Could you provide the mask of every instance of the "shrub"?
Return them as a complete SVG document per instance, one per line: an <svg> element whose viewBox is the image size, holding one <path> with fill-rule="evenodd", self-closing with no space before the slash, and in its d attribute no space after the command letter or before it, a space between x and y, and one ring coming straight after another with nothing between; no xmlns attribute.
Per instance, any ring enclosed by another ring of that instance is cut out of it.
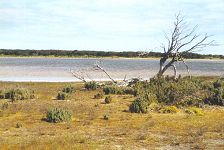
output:
<svg viewBox="0 0 224 150"><path fill-rule="evenodd" d="M219 88L224 87L224 81L220 79L218 80L213 83L213 87L215 88Z"/></svg>
<svg viewBox="0 0 224 150"><path fill-rule="evenodd" d="M161 103L168 105L178 105L181 101L185 101L186 98L189 99L189 95L191 95L192 100L203 100L206 94L204 93L207 93L203 91L203 85L199 79L195 78L190 79L188 78L183 78L179 77L178 79L175 79L171 77L162 77L158 78L151 78L149 83L145 81L141 82L137 82L133 87L135 91L134 95L136 96L143 95L148 93L152 93L155 95L158 102Z"/></svg>
<svg viewBox="0 0 224 150"><path fill-rule="evenodd" d="M72 93L76 90L75 89L73 86L69 85L68 86L63 88L62 91L63 92L68 93Z"/></svg>
<svg viewBox="0 0 224 150"><path fill-rule="evenodd" d="M105 103L108 104L112 102L112 97L111 96L107 96L105 99Z"/></svg>
<svg viewBox="0 0 224 150"><path fill-rule="evenodd" d="M103 119L105 120L109 120L109 116L108 115L104 115Z"/></svg>
<svg viewBox="0 0 224 150"><path fill-rule="evenodd" d="M187 109L184 111L188 114L199 115L199 116L203 115L202 109L194 107L191 107Z"/></svg>
<svg viewBox="0 0 224 150"><path fill-rule="evenodd" d="M15 88L10 90L9 90L5 92L4 98L7 99L11 99L12 101L19 100L23 100L36 98L35 97L34 91L29 90L24 88Z"/></svg>
<svg viewBox="0 0 224 150"><path fill-rule="evenodd" d="M90 82L86 82L85 84L85 88L88 90L96 90L98 88L98 84L94 81Z"/></svg>
<svg viewBox="0 0 224 150"><path fill-rule="evenodd" d="M132 113L146 113L149 111L147 110L149 105L148 101L147 101L143 99L137 98L137 99L133 101L133 102L129 107L129 111Z"/></svg>
<svg viewBox="0 0 224 150"><path fill-rule="evenodd" d="M95 99L100 99L104 97L104 93L102 91L100 92L95 95L94 96Z"/></svg>
<svg viewBox="0 0 224 150"><path fill-rule="evenodd" d="M64 100L68 99L69 96L68 93L62 92L58 92L57 96L57 100Z"/></svg>
<svg viewBox="0 0 224 150"><path fill-rule="evenodd" d="M204 102L205 104L214 105L224 106L224 91L220 86L219 88L213 89L211 92L209 97L204 100Z"/></svg>
<svg viewBox="0 0 224 150"><path fill-rule="evenodd" d="M135 94L135 90L131 87L126 87L123 89L123 93L126 94L134 95Z"/></svg>
<svg viewBox="0 0 224 150"><path fill-rule="evenodd" d="M66 110L68 109L57 108L53 108L53 109L48 110L46 116L46 120L49 122L55 123L62 122L67 122L71 120L72 116L72 115L71 111Z"/></svg>
<svg viewBox="0 0 224 150"><path fill-rule="evenodd" d="M121 87L113 85L112 86L108 86L104 87L103 91L106 95L111 94L130 94L134 95L134 91L135 92L133 88L129 87Z"/></svg>
<svg viewBox="0 0 224 150"><path fill-rule="evenodd" d="M116 86L106 86L103 90L106 95L111 94L123 94L123 92L121 88Z"/></svg>
<svg viewBox="0 0 224 150"><path fill-rule="evenodd" d="M177 107L175 106L165 106L167 107L164 107L158 111L161 113L177 113L178 111Z"/></svg>
<svg viewBox="0 0 224 150"><path fill-rule="evenodd" d="M138 95L138 96L132 103L129 107L129 111L133 113L147 113L149 108L150 109L152 109L148 106L151 106L149 105L153 103L157 103L157 101L155 95L151 93L145 93Z"/></svg>
<svg viewBox="0 0 224 150"><path fill-rule="evenodd" d="M21 123L17 123L16 126L16 128L21 128L22 126L22 124Z"/></svg>

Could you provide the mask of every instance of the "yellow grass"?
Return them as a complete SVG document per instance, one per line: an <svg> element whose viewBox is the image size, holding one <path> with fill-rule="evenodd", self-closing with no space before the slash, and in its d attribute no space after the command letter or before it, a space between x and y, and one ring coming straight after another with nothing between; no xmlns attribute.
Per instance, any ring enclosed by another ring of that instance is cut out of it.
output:
<svg viewBox="0 0 224 150"><path fill-rule="evenodd" d="M67 83L19 83L1 82L1 89L19 86L33 89L38 97L34 100L17 101L12 103L8 100L0 100L0 149L84 149L82 150L91 149L144 149L219 149L224 149L224 109L220 107L209 107L203 110L204 115L202 116L188 114L183 111L173 114L163 114L154 112L146 114L138 114L127 112L128 107L135 97L128 95L112 95L113 101L109 104L104 104L104 99L94 99L94 95L100 91L84 91L82 83L73 83L77 90L72 94L70 100L62 101L55 100L58 91L65 87ZM49 123L44 120L46 111L50 108L55 106L67 108L73 112L73 117L71 122L65 123ZM1 111L1 107L5 102L9 102L9 107ZM110 120L103 120L104 115L108 115ZM17 122L23 126L16 129Z"/></svg>

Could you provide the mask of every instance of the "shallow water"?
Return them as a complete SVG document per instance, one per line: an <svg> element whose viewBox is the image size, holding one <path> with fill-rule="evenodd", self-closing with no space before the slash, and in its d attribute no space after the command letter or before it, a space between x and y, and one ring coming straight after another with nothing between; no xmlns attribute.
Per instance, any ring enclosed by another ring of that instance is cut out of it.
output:
<svg viewBox="0 0 224 150"><path fill-rule="evenodd" d="M103 72L94 70L92 69L95 63L98 59L90 58L92 59L73 58L75 59L67 58L0 58L0 81L26 81L49 82L59 82L76 81L80 81L73 77L69 70L71 69L78 73L83 72L86 79L101 80L109 80L107 76ZM122 80L126 74L128 80L130 78L137 77L148 79L153 76L158 72L159 64L159 60L135 59L102 59L101 65L114 79L118 80ZM185 62L189 65L191 75L211 75L220 76L224 75L224 60L188 60ZM178 74L188 75L186 69L183 63L177 63ZM173 74L173 70L169 70L166 74Z"/></svg>

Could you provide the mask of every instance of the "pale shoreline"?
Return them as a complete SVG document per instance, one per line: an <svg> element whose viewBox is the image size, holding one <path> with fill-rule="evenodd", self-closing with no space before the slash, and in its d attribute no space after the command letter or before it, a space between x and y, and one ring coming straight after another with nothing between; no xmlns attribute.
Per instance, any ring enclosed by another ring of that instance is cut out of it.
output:
<svg viewBox="0 0 224 150"><path fill-rule="evenodd" d="M63 57L65 56L59 57L43 56L0 56L0 60L2 58L27 58L25 59L30 58L28 59L37 58L41 58L56 59L118 59L123 60L121 59L126 60L158 60L158 62L160 58L152 57L143 58L139 57ZM204 61L224 61L224 59L215 58L209 59L208 58L204 59L197 59L193 58L195 59L184 59L186 60L190 60L195 61L193 60Z"/></svg>

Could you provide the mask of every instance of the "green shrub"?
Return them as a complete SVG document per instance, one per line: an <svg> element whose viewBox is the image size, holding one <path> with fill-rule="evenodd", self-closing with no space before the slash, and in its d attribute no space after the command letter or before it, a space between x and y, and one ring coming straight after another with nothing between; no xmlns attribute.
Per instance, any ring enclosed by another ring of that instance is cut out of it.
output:
<svg viewBox="0 0 224 150"><path fill-rule="evenodd" d="M224 81L221 79L218 80L213 83L213 87L215 88L219 88L223 87L224 89Z"/></svg>
<svg viewBox="0 0 224 150"><path fill-rule="evenodd" d="M158 111L161 113L177 113L178 111L177 107L175 106L166 106L162 108Z"/></svg>
<svg viewBox="0 0 224 150"><path fill-rule="evenodd" d="M158 103L157 102L155 95L151 93L145 93L138 95L138 96L132 103L129 107L129 111L133 113L146 113L150 110L149 109L151 110L150 106L149 108L150 104L154 103Z"/></svg>
<svg viewBox="0 0 224 150"><path fill-rule="evenodd" d="M210 96L204 100L204 102L205 104L214 105L224 106L224 89L223 89L220 87L213 89L210 91Z"/></svg>
<svg viewBox="0 0 224 150"><path fill-rule="evenodd" d="M108 115L104 115L103 119L105 120L109 120L109 116Z"/></svg>
<svg viewBox="0 0 224 150"><path fill-rule="evenodd" d="M76 90L75 89L73 86L69 85L68 86L63 88L62 91L63 92L68 93L72 93Z"/></svg>
<svg viewBox="0 0 224 150"><path fill-rule="evenodd" d="M111 96L107 96L105 99L105 103L108 104L112 102L112 97Z"/></svg>
<svg viewBox="0 0 224 150"><path fill-rule="evenodd" d="M126 94L134 95L135 94L135 90L131 87L127 87L123 88L123 93Z"/></svg>
<svg viewBox="0 0 224 150"><path fill-rule="evenodd" d="M104 97L104 93L102 91L100 92L95 95L94 96L95 99L102 99Z"/></svg>
<svg viewBox="0 0 224 150"><path fill-rule="evenodd" d="M202 109L194 107L191 107L187 109L184 111L188 114L195 115L199 115L199 116L203 115L203 113Z"/></svg>
<svg viewBox="0 0 224 150"><path fill-rule="evenodd" d="M21 123L17 123L16 126L16 128L21 128L22 126L22 124Z"/></svg>
<svg viewBox="0 0 224 150"><path fill-rule="evenodd" d="M85 88L88 90L96 90L98 87L99 86L96 82L92 81L93 82L86 82L85 84Z"/></svg>
<svg viewBox="0 0 224 150"><path fill-rule="evenodd" d="M138 98L136 99L135 99L129 107L129 111L132 113L147 113L148 111L148 107L149 105L148 101L143 99Z"/></svg>
<svg viewBox="0 0 224 150"><path fill-rule="evenodd" d="M62 92L58 92L57 96L57 100L65 100L69 98L69 97L68 93Z"/></svg>
<svg viewBox="0 0 224 150"><path fill-rule="evenodd" d="M111 94L123 94L123 92L121 88L117 86L106 86L106 88L105 86L103 90L106 95Z"/></svg>
<svg viewBox="0 0 224 150"><path fill-rule="evenodd" d="M134 95L134 91L135 92L133 88L129 87L121 87L113 85L112 86L108 86L104 87L103 91L106 95L111 94L129 94Z"/></svg>
<svg viewBox="0 0 224 150"><path fill-rule="evenodd" d="M142 82L137 82L133 87L135 92L134 95L136 96L143 95L149 93L151 93L155 95L158 102L167 105L176 105L180 104L181 101L185 101L187 98L188 100L190 95L191 99L195 101L198 100L202 101L207 93L203 91L203 85L199 79L195 78L190 79L188 78L183 78L179 77L178 79L174 79L173 77L161 77L159 78L151 78L149 82L144 81Z"/></svg>
<svg viewBox="0 0 224 150"><path fill-rule="evenodd" d="M72 115L71 111L66 110L68 109L57 108L53 108L53 109L48 110L46 116L46 120L49 122L55 123L62 122L67 122L71 120L72 119Z"/></svg>
<svg viewBox="0 0 224 150"><path fill-rule="evenodd" d="M24 88L16 88L6 91L5 92L4 98L7 99L11 99L12 101L19 100L23 100L36 98L35 97L34 91L29 90Z"/></svg>

